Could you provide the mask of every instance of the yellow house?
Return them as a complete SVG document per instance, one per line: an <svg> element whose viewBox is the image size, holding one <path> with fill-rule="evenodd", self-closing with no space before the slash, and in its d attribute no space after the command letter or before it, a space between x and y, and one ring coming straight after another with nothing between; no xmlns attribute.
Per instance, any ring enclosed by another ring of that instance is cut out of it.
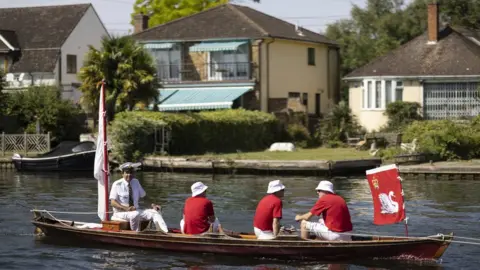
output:
<svg viewBox="0 0 480 270"><path fill-rule="evenodd" d="M422 107L421 113L425 119L435 120L442 119L468 118L480 114L480 102L478 98L478 92L480 81L480 39L477 30L462 29L455 27L448 26L441 28L439 22L439 8L437 3L428 4L428 28L426 32L394 50L347 74L344 79L349 83L349 106L360 122L368 131L378 130L387 123L388 119L385 114L386 106L391 102L395 101L418 102Z"/></svg>
<svg viewBox="0 0 480 270"><path fill-rule="evenodd" d="M191 111L236 108L241 107L252 110L261 110L267 112L276 112L288 109L307 112L312 115L326 114L339 98L339 62L338 45L324 36L302 28L245 6L230 4L224 4L193 15L172 21L152 28L148 28L148 17L142 14L135 16L135 32L132 37L149 50L156 62L158 77L162 84L158 107L160 111Z"/></svg>

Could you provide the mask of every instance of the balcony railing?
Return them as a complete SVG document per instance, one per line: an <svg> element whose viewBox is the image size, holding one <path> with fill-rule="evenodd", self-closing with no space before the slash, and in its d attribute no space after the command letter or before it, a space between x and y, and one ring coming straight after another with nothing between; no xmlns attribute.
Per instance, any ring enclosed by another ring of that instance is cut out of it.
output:
<svg viewBox="0 0 480 270"><path fill-rule="evenodd" d="M223 63L215 63L190 64L181 64L159 65L157 67L157 76L161 82L179 83L184 82L218 81L252 80L252 63L248 62Z"/></svg>

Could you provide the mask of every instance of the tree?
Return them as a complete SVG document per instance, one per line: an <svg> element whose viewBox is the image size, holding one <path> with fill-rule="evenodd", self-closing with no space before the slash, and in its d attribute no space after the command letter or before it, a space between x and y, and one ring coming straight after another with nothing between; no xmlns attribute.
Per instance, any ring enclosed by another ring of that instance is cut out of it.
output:
<svg viewBox="0 0 480 270"><path fill-rule="evenodd" d="M78 140L79 135L85 131L84 126L86 118L80 107L69 100L62 100L60 91L57 87L51 86L33 86L24 91L19 91L9 94L6 100L5 111L5 115L15 118L20 130L15 132L24 132L35 133L37 118L44 132L51 132L54 138L53 140L57 142L64 140Z"/></svg>
<svg viewBox="0 0 480 270"><path fill-rule="evenodd" d="M340 45L340 52L342 56L342 75L345 75L351 71L366 64L375 58L384 54L394 49L422 33L424 29L426 22L424 13L421 19L416 15L420 14L413 9L405 6L403 0L368 0L364 10L355 4L351 11L351 19L344 19L327 26L326 36L331 39L336 40ZM422 19L425 24L419 23Z"/></svg>
<svg viewBox="0 0 480 270"><path fill-rule="evenodd" d="M136 103L142 102L148 104L157 101L159 93L158 89L159 87L156 77L156 70L153 59L145 49L129 36L114 37L104 37L102 40L102 46L100 50L90 46L84 65L80 70L79 77L82 82L80 89L83 93L82 97L82 101L89 109L95 113L98 111L99 92L102 79L105 79L106 85L106 101L107 117L108 121L113 121L115 112L119 111L132 110Z"/></svg>
<svg viewBox="0 0 480 270"><path fill-rule="evenodd" d="M132 25L133 23L133 16L141 13L150 15L149 23L149 27L151 27L171 21L183 17L191 15L216 6L230 2L236 2L231 0L136 0L134 7L134 11L132 14ZM253 2L260 3L260 0L252 0Z"/></svg>
<svg viewBox="0 0 480 270"><path fill-rule="evenodd" d="M469 28L480 29L480 18L478 14L480 10L480 1L462 0L415 0L406 6L404 0L368 0L365 9L353 4L351 12L351 19L343 19L327 26L326 35L329 39L336 40L340 45L340 51L342 58L342 76L366 64L379 56L383 55L423 33L427 28L427 4L433 1L439 2L441 22L456 26Z"/></svg>

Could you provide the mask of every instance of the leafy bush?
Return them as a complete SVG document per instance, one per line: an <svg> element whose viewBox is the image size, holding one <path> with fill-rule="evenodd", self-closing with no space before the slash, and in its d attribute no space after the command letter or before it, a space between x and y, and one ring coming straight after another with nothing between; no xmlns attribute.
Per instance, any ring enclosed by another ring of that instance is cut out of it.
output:
<svg viewBox="0 0 480 270"><path fill-rule="evenodd" d="M319 140L320 143L334 147L338 145L346 140L346 133L352 136L362 133L362 129L358 122L356 118L353 114L349 106L345 101L341 101L338 105L336 105L330 113L324 119L320 121L319 126L315 134L316 139Z"/></svg>
<svg viewBox="0 0 480 270"><path fill-rule="evenodd" d="M278 121L273 115L256 111L249 111L240 109L238 110L208 111L196 113L167 113L143 111L123 112L116 115L115 122L118 119L125 119L125 121L136 116L153 120L161 120L171 129L172 135L172 140L169 147L169 154L202 154L206 152L213 152L220 153L225 152L246 151L263 150L276 140L276 135L278 131Z"/></svg>
<svg viewBox="0 0 480 270"><path fill-rule="evenodd" d="M86 116L79 106L75 105L71 100L62 100L59 89L55 87L47 86L35 86L27 90L6 95L6 102L5 115L15 117L21 129L14 132L21 132L34 133L36 130L36 122L38 117L42 132L51 132L54 142L59 142L65 140L78 140L81 133L85 132L85 124Z"/></svg>
<svg viewBox="0 0 480 270"><path fill-rule="evenodd" d="M416 138L418 142L420 152L430 154L443 160L462 159L468 159L475 158L480 156L480 136L479 129L473 124L456 122L449 120L438 120L434 121L415 121L404 130L403 137L404 140L409 142Z"/></svg>
<svg viewBox="0 0 480 270"><path fill-rule="evenodd" d="M154 120L136 115L130 115L127 117L117 118L111 123L110 130L112 146L113 146L112 153L113 158L120 162L133 161L138 161L146 154L153 152L155 145L155 130L161 128L166 125L164 121Z"/></svg>
<svg viewBox="0 0 480 270"><path fill-rule="evenodd" d="M290 141L294 142L294 143L297 147L301 147L303 148L309 146L311 139L312 139L308 130L304 125L300 124L291 124L287 126L287 133Z"/></svg>
<svg viewBox="0 0 480 270"><path fill-rule="evenodd" d="M421 104L414 102L407 102L397 101L388 104L386 110L384 114L388 116L388 121L386 127L382 130L389 131L396 131L401 130L408 125L414 121L423 119L420 113Z"/></svg>

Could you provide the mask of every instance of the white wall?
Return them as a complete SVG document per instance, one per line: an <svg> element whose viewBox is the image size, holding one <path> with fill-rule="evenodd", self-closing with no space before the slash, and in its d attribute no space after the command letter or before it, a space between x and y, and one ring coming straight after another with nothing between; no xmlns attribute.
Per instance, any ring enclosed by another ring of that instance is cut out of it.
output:
<svg viewBox="0 0 480 270"><path fill-rule="evenodd" d="M102 37L109 35L97 14L92 6L86 11L85 14L74 29L61 48L62 54L61 56L62 60L61 74L62 80L62 86L64 90L62 97L71 99L76 102L78 102L81 96L81 92L74 87L72 87L72 83L79 83L78 76L80 69L83 65L83 62L90 45L100 50ZM67 54L76 55L77 57L77 74L67 74Z"/></svg>

